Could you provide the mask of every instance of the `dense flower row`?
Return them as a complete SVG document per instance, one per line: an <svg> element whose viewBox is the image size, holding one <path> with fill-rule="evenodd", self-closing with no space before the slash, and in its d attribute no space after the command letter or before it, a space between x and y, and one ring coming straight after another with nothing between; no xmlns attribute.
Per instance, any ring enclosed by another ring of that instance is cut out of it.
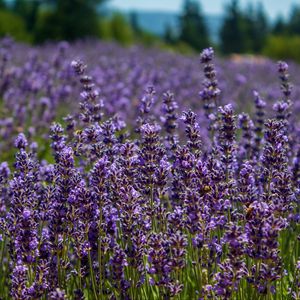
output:
<svg viewBox="0 0 300 300"><path fill-rule="evenodd" d="M208 62L203 74L199 69L199 64L195 63L196 57L186 57L170 53L166 53L153 49L145 49L136 46L126 49L111 43L102 43L95 41L78 42L74 44L69 44L65 42L36 48L14 43L10 38L0 40L0 138L1 158L11 160L13 156L5 154L6 150L11 148L14 140L19 132L25 132L30 144L34 141L38 143L41 157L48 151L48 144L44 142L49 132L49 127L53 121L61 121L64 116L68 121L68 115L78 113L78 107L77 102L80 91L70 63L71 58L81 58L89 67L88 75L92 77L105 104L102 109L103 113L110 115L118 114L130 126L135 126L135 121L139 116L139 101L143 96L144 90L149 86L154 86L156 93L153 97L154 103L151 109L151 114L157 118L161 117L161 104L164 93L170 90L176 97L179 112L191 109L199 116L199 124L203 129L207 127L205 115L209 114L213 106L225 105L229 102L233 104L235 111L239 113L243 111L254 113L252 104L256 97L252 94L254 90L260 91L261 95L270 106L281 97L279 87L274 77L276 70L274 63L268 60L243 59L217 60L217 66L219 66L217 79ZM290 68L295 86L293 90L294 99L300 98L300 91L299 66L291 63ZM199 91L204 75L209 77L199 96ZM296 113L300 114L300 104L296 102L293 109ZM216 98L216 103L212 104L206 101L212 96ZM203 145L207 144L207 134L203 131ZM203 110L199 102L201 98L206 107ZM268 118L273 116L268 113Z"/></svg>
<svg viewBox="0 0 300 300"><path fill-rule="evenodd" d="M0 298L5 299L154 299L300 299L300 209L299 205L300 163L300 136L294 97L287 63L278 62L279 81L277 99L272 103L263 100L258 91L254 91L254 104L248 113L236 113L234 106L241 104L240 95L235 95L233 104L222 105L226 100L222 92L222 82L214 66L212 49L205 49L199 58L204 70L203 84L187 89L197 81L192 69L168 76L143 60L140 52L127 53L122 64L122 57L113 62L102 61L102 65L115 64L115 68L88 72L85 63L79 59L67 63L67 45L62 43L53 63L38 62L37 57L45 55L46 51L34 55L28 63L13 72L14 84L10 83L9 72L0 78L4 104L20 123L30 110L32 119L26 135L19 133L14 141L16 152L14 166L4 162L0 164L0 227L1 231L0 252ZM43 147L33 142L38 138L46 144L45 130L56 117L61 98L70 110L62 125L58 123L51 124L49 141L52 157L47 160L41 159L49 156ZM26 90L22 85L26 76L31 87L26 100L6 102ZM135 101L140 86L145 84L143 72L148 80L154 76L137 105ZM176 57L175 71L182 66L189 66L189 59ZM8 128L23 131L25 123L9 125L3 132L9 137ZM168 54L157 54L156 63L160 60L167 70ZM80 93L79 109L70 109L75 104L70 99ZM102 93L98 88L102 81L111 83ZM34 84L40 85L35 90L35 98L31 99ZM48 103L36 99L43 99L44 93L48 95ZM114 46L106 46L109 50L118 52ZM126 77L130 84L122 86ZM10 53L2 50L3 57ZM185 100L178 104L176 98ZM197 106L194 112L189 107ZM25 77L24 68L28 69ZM9 144L9 139L2 142Z"/></svg>

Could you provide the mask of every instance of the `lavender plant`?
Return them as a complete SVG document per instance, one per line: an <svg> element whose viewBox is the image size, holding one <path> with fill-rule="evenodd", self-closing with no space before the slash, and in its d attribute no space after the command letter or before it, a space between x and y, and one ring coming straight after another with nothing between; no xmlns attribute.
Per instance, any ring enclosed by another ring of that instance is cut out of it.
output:
<svg viewBox="0 0 300 300"><path fill-rule="evenodd" d="M6 150L13 144L14 163L2 161L0 168L0 298L5 299L81 299L151 299L238 299L298 299L300 278L299 137L299 121L297 117L297 104L292 104L299 90L295 82L292 93L287 63L280 62L278 66L281 83L275 96L265 94L272 83L266 83L266 90L258 83L254 88L265 96L265 102L256 90L254 108L239 112L241 100L229 98L224 86L222 71L217 70L220 77L217 82L212 49L205 49L200 56L204 67L204 88L200 91L201 105L196 90L200 88L201 79L188 58L157 52L148 58L137 48L125 50L123 58L118 56L120 49L110 44L95 44L104 54L96 58L93 47L87 46L84 58L73 60L82 45L81 41L71 47L65 43L40 49L30 49L30 59L25 63L21 58L11 70L12 56L23 50L23 46L4 39L1 43L0 94L4 102L0 132L4 139L1 144ZM89 69L93 58L100 66ZM64 117L60 110L62 105L66 109ZM235 79L227 87L234 89ZM10 116L19 116L15 121L9 120ZM22 73L30 70L29 79ZM23 99L16 100L24 90ZM169 64L175 56L176 64ZM217 61L223 67L226 62ZM9 101L17 101L15 106Z"/></svg>

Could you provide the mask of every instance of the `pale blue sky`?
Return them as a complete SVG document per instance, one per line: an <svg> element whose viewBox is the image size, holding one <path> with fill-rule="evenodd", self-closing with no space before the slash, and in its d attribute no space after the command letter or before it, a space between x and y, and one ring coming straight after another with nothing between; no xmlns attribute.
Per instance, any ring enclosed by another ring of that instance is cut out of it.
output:
<svg viewBox="0 0 300 300"><path fill-rule="evenodd" d="M183 0L111 0L110 4L117 8L124 10L132 10L136 9L141 10L157 10L177 12L181 10ZM260 2L263 4L266 11L272 19L279 14L286 16L289 14L291 5L294 4L300 4L300 0L240 0L240 4L245 7L249 2L254 3ZM231 0L200 0L204 13L211 14L222 14L223 9L224 5Z"/></svg>

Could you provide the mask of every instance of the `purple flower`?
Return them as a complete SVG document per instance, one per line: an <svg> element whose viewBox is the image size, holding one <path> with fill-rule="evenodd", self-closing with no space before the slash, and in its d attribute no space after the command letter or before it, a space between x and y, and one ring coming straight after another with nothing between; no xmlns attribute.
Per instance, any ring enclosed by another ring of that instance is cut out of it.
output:
<svg viewBox="0 0 300 300"><path fill-rule="evenodd" d="M16 139L15 142L15 147L19 149L25 149L28 145L27 139L26 138L24 134L22 133L20 133Z"/></svg>
<svg viewBox="0 0 300 300"><path fill-rule="evenodd" d="M201 63L205 64L210 62L211 61L212 61L214 55L214 51L213 48L209 47L211 48L207 48L203 50L200 56L200 59Z"/></svg>
<svg viewBox="0 0 300 300"><path fill-rule="evenodd" d="M204 73L205 79L203 83L204 87L199 93L200 97L203 102L203 106L207 117L213 112L217 105L218 99L221 92L218 86L218 81L216 77L216 73L214 65L212 63L214 52L212 48L204 49L200 56L200 60L203 65L204 63ZM209 129L213 128L211 123Z"/></svg>

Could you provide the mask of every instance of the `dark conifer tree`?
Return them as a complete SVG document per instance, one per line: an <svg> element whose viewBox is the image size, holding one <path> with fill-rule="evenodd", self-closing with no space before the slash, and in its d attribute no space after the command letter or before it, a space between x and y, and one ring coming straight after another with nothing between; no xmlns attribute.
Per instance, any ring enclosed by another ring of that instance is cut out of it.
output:
<svg viewBox="0 0 300 300"><path fill-rule="evenodd" d="M37 38L38 41L42 41L46 39L58 39L73 40L88 36L97 36L99 32L98 6L102 3L106 1L104 0L47 0L52 6L52 11L45 15L42 23L40 26Z"/></svg>
<svg viewBox="0 0 300 300"><path fill-rule="evenodd" d="M240 9L238 0L232 0L230 4L226 6L225 15L224 21L220 31L220 43L221 49L224 54L228 54L233 52L236 53L244 53L247 49L247 39L244 15Z"/></svg>
<svg viewBox="0 0 300 300"><path fill-rule="evenodd" d="M275 21L273 26L272 27L272 34L277 35L283 35L287 33L287 25L282 16L280 14Z"/></svg>
<svg viewBox="0 0 300 300"><path fill-rule="evenodd" d="M129 19L131 27L135 35L139 36L140 35L142 31L140 27L137 13L134 11L133 10L130 14L130 15Z"/></svg>
<svg viewBox="0 0 300 300"><path fill-rule="evenodd" d="M243 14L242 18L245 22L244 26L245 30L245 41L246 45L244 50L248 52L258 53L261 51L266 41L267 37L269 33L269 27L268 22L263 6L259 3L255 8L253 5L249 4L246 10L241 14Z"/></svg>
<svg viewBox="0 0 300 300"><path fill-rule="evenodd" d="M190 0L185 0L182 14L180 18L180 32L179 39L192 47L197 50L201 50L209 46L210 44L207 26L206 27L205 21L200 5L198 1Z"/></svg>
<svg viewBox="0 0 300 300"><path fill-rule="evenodd" d="M164 34L164 41L169 44L173 44L176 40L176 38L174 32L174 31L170 25L171 24L166 24Z"/></svg>
<svg viewBox="0 0 300 300"><path fill-rule="evenodd" d="M5 0L0 0L0 9L5 9L6 7L6 5Z"/></svg>
<svg viewBox="0 0 300 300"><path fill-rule="evenodd" d="M298 6L294 5L291 9L290 20L289 18L288 27L288 33L292 35L300 35L300 6Z"/></svg>
<svg viewBox="0 0 300 300"><path fill-rule="evenodd" d="M266 42L269 33L269 31L270 33L268 20L263 6L260 2L255 11L254 25L255 31L255 36L253 37L253 41L252 46L253 46L252 50L256 53L260 52L264 46Z"/></svg>
<svg viewBox="0 0 300 300"><path fill-rule="evenodd" d="M30 32L32 32L35 28L38 16L39 9L41 4L42 4L41 0L33 0L29 1L27 0L15 0L13 3L12 7L12 11L22 17L26 24L26 29Z"/></svg>

